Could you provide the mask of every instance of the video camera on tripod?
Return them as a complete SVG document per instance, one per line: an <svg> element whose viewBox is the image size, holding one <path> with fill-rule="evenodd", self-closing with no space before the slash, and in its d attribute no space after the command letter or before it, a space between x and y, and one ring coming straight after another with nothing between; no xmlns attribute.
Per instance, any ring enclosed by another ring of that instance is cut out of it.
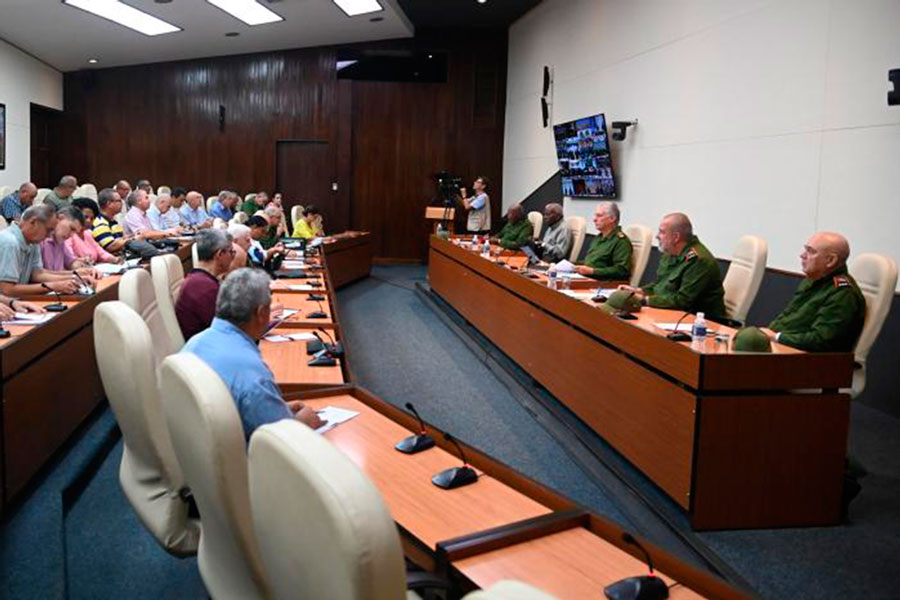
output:
<svg viewBox="0 0 900 600"><path fill-rule="evenodd" d="M445 171L435 174L436 181L437 193L434 204L438 206L453 207L456 203L462 183L462 178L456 177Z"/></svg>

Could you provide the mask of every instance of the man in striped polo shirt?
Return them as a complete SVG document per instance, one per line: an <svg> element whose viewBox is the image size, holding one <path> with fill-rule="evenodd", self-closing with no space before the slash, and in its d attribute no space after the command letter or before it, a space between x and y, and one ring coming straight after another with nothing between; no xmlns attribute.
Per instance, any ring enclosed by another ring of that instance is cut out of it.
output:
<svg viewBox="0 0 900 600"><path fill-rule="evenodd" d="M121 224L116 221L115 217L121 212L122 200L118 193L113 188L105 188L98 193L98 202L100 209L100 214L93 220L92 234L94 238L103 249L113 254L121 252L125 246L126 240Z"/></svg>

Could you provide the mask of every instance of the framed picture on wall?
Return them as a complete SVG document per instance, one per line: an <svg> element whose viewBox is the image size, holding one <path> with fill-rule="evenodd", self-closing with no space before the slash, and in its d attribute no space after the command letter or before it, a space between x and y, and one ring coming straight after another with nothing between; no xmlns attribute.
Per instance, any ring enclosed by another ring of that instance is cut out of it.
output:
<svg viewBox="0 0 900 600"><path fill-rule="evenodd" d="M5 169L5 160L6 138L6 108L5 104L0 104L0 169Z"/></svg>

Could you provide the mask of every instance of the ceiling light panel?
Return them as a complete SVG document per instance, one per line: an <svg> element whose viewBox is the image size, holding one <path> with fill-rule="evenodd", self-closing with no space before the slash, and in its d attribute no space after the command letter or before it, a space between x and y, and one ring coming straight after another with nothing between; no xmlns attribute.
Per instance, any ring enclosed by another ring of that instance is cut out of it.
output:
<svg viewBox="0 0 900 600"><path fill-rule="evenodd" d="M181 29L156 17L116 0L63 0L63 3L86 11L98 16L112 21L148 36L154 36L181 31Z"/></svg>
<svg viewBox="0 0 900 600"><path fill-rule="evenodd" d="M253 26L277 22L285 20L281 16L264 6L255 0L207 0L207 2L219 8L235 17L248 25Z"/></svg>
<svg viewBox="0 0 900 600"><path fill-rule="evenodd" d="M359 15L377 12L384 10L378 0L333 0L335 4L349 16L351 17Z"/></svg>

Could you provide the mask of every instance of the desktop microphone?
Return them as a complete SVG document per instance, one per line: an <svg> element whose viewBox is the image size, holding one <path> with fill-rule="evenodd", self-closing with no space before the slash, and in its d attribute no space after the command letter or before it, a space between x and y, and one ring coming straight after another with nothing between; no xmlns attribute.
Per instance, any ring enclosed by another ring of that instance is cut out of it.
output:
<svg viewBox="0 0 900 600"><path fill-rule="evenodd" d="M432 477L433 484L444 489L452 489L475 483L478 477L477 473L467 463L462 447L455 438L448 433L444 433L445 439L453 443L459 451L463 466L449 468L442 471Z"/></svg>
<svg viewBox="0 0 900 600"><path fill-rule="evenodd" d="M76 278L81 282L82 286L81 293L88 295L92 295L96 293L96 290L83 279L77 271L73 271Z"/></svg>
<svg viewBox="0 0 900 600"><path fill-rule="evenodd" d="M323 343L329 350L334 356L339 358L344 355L344 350L342 345L340 342L336 342L332 336L325 330L319 327L318 331L320 331L328 337L330 344ZM320 336L318 334L316 330L311 333L318 339L322 341Z"/></svg>
<svg viewBox="0 0 900 600"><path fill-rule="evenodd" d="M305 318L312 319L323 319L328 317L327 313L323 310L322 305L320 301L316 300L320 310L313 311L307 314Z"/></svg>
<svg viewBox="0 0 900 600"><path fill-rule="evenodd" d="M432 447L436 444L431 436L427 434L424 422L419 414L411 403L407 402L404 406L418 418L420 429L420 433L406 437L395 445L395 449L406 454L414 454Z"/></svg>
<svg viewBox="0 0 900 600"><path fill-rule="evenodd" d="M629 533L623 531L622 540L639 548L644 555L649 568L650 574L645 576L638 576L622 579L609 585L604 588L604 595L611 600L663 600L669 597L669 588L663 580L655 575L651 558L647 550Z"/></svg>
<svg viewBox="0 0 900 600"><path fill-rule="evenodd" d="M320 294L309 294L307 299L314 301L321 301L325 300L325 296Z"/></svg>
<svg viewBox="0 0 900 600"><path fill-rule="evenodd" d="M336 366L336 358L343 356L344 352L342 345L336 343L332 337L325 331L320 329L329 339L331 343L325 343L315 330L312 333L323 345L322 349L314 355L312 359L307 362L308 366Z"/></svg>
<svg viewBox="0 0 900 600"><path fill-rule="evenodd" d="M678 329L679 326L686 316L693 313L686 311L678 320L673 331L665 336L670 340L677 342L691 341L692 338L691 335L685 332L679 332Z"/></svg>
<svg viewBox="0 0 900 600"><path fill-rule="evenodd" d="M57 304L48 304L43 308L49 312L61 312L66 311L68 307L62 303L60 294L51 288L45 283L41 282L41 286L55 295L57 299Z"/></svg>

